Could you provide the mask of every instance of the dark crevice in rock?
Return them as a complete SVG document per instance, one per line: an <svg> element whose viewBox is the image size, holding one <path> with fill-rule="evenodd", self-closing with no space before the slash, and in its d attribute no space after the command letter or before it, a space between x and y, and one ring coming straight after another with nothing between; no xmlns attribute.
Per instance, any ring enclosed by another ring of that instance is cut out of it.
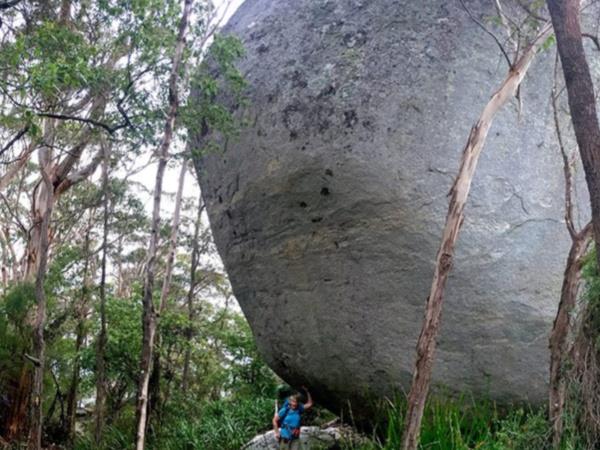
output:
<svg viewBox="0 0 600 450"><path fill-rule="evenodd" d="M357 124L358 120L357 114L355 110L344 111L344 123L347 128L352 128Z"/></svg>

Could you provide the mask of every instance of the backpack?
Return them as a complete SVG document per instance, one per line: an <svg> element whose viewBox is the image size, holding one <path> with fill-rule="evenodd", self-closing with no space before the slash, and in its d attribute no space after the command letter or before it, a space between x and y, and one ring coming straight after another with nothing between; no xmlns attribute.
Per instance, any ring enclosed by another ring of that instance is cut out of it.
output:
<svg viewBox="0 0 600 450"><path fill-rule="evenodd" d="M285 419L288 414L290 410L290 406L287 397L282 407L284 410L283 414L278 418L278 426L281 428ZM299 426L300 427L291 429L291 434L292 432L293 439L295 439L299 438L300 432L300 428L301 424L299 424Z"/></svg>

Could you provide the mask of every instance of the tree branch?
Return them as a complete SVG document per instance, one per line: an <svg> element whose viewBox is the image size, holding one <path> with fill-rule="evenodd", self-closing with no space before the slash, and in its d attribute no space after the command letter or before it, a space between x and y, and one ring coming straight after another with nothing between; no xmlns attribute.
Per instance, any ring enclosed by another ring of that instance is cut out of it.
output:
<svg viewBox="0 0 600 450"><path fill-rule="evenodd" d="M563 169L565 181L565 221L567 229L572 239L575 240L577 233L573 221L572 185L572 178L570 158L564 145L558 112L558 108L557 101L560 94L557 94L558 60L558 54L555 62L553 86L552 85L551 101L556 135L559 148L563 161Z"/></svg>
<svg viewBox="0 0 600 450"><path fill-rule="evenodd" d="M94 156L89 164L80 170L71 175L67 175L66 179L61 182L55 189L55 194L59 195L74 185L89 177L89 176L93 174L99 165L103 158L103 151L99 150Z"/></svg>
<svg viewBox="0 0 600 450"><path fill-rule="evenodd" d="M4 190L10 181L17 175L19 171L23 168L27 161L29 156L33 153L35 147L32 143L25 149L13 163L12 167L8 167L4 174L0 178L0 192Z"/></svg>
<svg viewBox="0 0 600 450"><path fill-rule="evenodd" d="M40 360L26 353L24 353L23 356L26 360L30 361L35 367L40 367L41 365L41 364Z"/></svg>
<svg viewBox="0 0 600 450"><path fill-rule="evenodd" d="M542 22L546 22L550 20L549 18L541 16L541 15L535 12L529 7L525 1L521 0L517 0L517 4L530 16Z"/></svg>
<svg viewBox="0 0 600 450"><path fill-rule="evenodd" d="M122 124L115 126L110 126L102 122L89 118L85 118L63 114L51 113L37 113L38 116L63 120L75 121L92 125L103 129L112 135L116 131L122 128L127 125Z"/></svg>
<svg viewBox="0 0 600 450"><path fill-rule="evenodd" d="M463 8L467 13L472 20L485 32L492 37L500 49L510 69L512 70L513 65L509 57L502 44L496 36L491 31L487 29L487 27L476 18L467 7L463 0L459 0Z"/></svg>
<svg viewBox="0 0 600 450"><path fill-rule="evenodd" d="M57 185L64 181L69 173L75 165L80 158L89 142L90 137L89 135L83 137L81 141L72 149L68 152L68 156L64 158L58 166L56 170L55 176L55 180Z"/></svg>
<svg viewBox="0 0 600 450"><path fill-rule="evenodd" d="M596 48L596 49L600 51L600 42L598 38L598 37L588 33L582 33L582 36L585 37L589 38L594 44Z"/></svg>
<svg viewBox="0 0 600 450"><path fill-rule="evenodd" d="M1 150L0 148L0 156L7 151L20 139L27 133L31 125L27 124L24 128L17 133Z"/></svg>

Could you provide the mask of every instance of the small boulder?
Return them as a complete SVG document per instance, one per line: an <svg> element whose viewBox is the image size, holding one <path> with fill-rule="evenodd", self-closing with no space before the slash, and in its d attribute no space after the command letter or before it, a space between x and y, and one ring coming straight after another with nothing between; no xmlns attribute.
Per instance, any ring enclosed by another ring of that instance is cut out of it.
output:
<svg viewBox="0 0 600 450"><path fill-rule="evenodd" d="M332 450L340 448L339 444L345 434L340 428L331 427L323 429L316 426L306 426L301 428L300 443L301 450ZM272 430L268 432L257 436L241 448L243 450L278 450L278 443Z"/></svg>

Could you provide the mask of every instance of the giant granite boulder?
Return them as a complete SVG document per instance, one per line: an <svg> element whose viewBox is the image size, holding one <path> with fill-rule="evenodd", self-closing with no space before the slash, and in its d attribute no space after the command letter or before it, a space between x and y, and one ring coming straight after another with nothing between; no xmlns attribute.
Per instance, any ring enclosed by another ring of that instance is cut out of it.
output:
<svg viewBox="0 0 600 450"><path fill-rule="evenodd" d="M355 412L369 412L369 400L408 390L416 343L447 207L447 195L470 127L507 71L495 42L470 19L458 0L246 0L225 29L241 38L248 52L240 66L249 84L245 127L238 136L196 162L214 236L236 295L269 365L289 383L310 385L319 401L336 409L351 402ZM556 147L549 100L553 53L539 54L521 90L525 108L519 120L514 101L499 114L492 128L476 174L453 270L450 277L434 373L434 385L504 401L542 401L545 395L548 359L548 335L555 312L569 240L563 220L564 187L561 160ZM471 0L465 3L483 22L494 2Z"/></svg>

